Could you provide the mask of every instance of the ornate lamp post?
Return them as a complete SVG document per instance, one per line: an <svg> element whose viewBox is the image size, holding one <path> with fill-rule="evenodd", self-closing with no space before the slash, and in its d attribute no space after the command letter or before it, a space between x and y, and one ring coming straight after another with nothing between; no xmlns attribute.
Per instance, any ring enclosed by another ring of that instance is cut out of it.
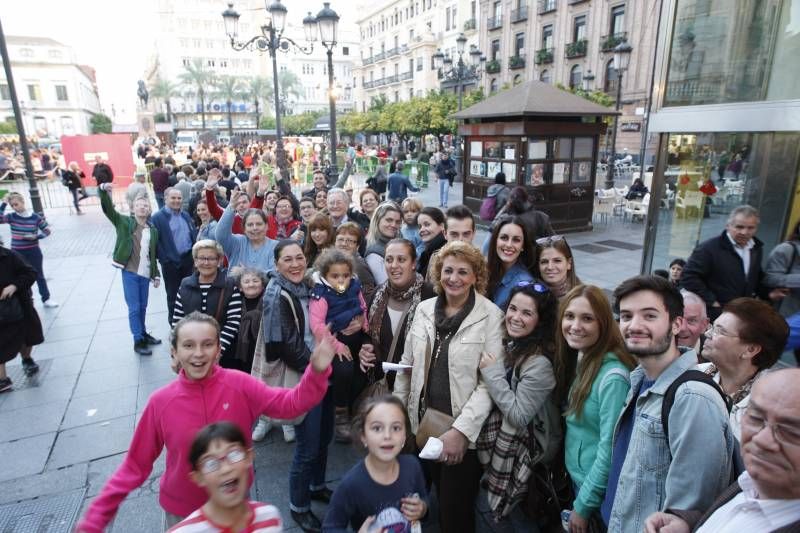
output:
<svg viewBox="0 0 800 533"><path fill-rule="evenodd" d="M478 81L481 77L486 58L479 49L473 45L468 53L469 57L467 64L464 59L467 39L462 32L456 40L458 57L454 66L452 57L442 54L440 49L433 55L434 67L438 70L443 83L456 84L458 97L458 111L462 111L464 85ZM461 176L461 141L457 136L456 143L455 161L459 179Z"/></svg>
<svg viewBox="0 0 800 533"><path fill-rule="evenodd" d="M594 83L595 77L590 68L582 78L582 84L584 92L589 93L594 89Z"/></svg>
<svg viewBox="0 0 800 533"><path fill-rule="evenodd" d="M303 47L290 38L283 35L286 20L287 8L278 0L274 0L268 4L269 0L265 0L265 9L270 15L270 19L260 27L260 33L245 41L238 40L238 22L240 15L233 8L233 3L229 3L227 8L222 14L225 26L225 31L230 40L231 47L236 51L251 50L268 51L272 60L273 80L273 86L276 122L276 146L277 164L281 170L286 171L286 160L282 136L281 104L280 100L276 51L288 52L291 47L307 55L311 54L313 50L313 43L316 39L318 29L316 19L309 15L303 19L303 25L306 41L309 43L307 47Z"/></svg>
<svg viewBox="0 0 800 533"><path fill-rule="evenodd" d="M333 49L337 43L337 37L339 16L335 11L331 9L329 2L324 2L322 10L317 14L316 19L319 30L321 44L326 48L327 52L328 89L329 109L329 125L330 129L329 134L331 165L330 171L335 174L338 174L336 146L337 148L336 114L336 104L335 81L333 63Z"/></svg>
<svg viewBox="0 0 800 533"><path fill-rule="evenodd" d="M622 42L614 48L614 67L617 72L617 90L615 110L619 112L621 108L621 95L623 74L628 68L631 53L634 48L626 42ZM614 123L612 132L611 149L607 157L607 175L605 188L609 189L614 187L614 172L616 164L616 143L619 115L614 116Z"/></svg>

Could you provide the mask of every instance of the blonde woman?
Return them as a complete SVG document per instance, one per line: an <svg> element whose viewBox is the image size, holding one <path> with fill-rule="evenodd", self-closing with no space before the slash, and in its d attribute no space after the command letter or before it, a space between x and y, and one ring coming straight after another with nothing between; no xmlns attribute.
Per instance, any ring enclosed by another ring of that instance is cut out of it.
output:
<svg viewBox="0 0 800 533"><path fill-rule="evenodd" d="M374 277L376 284L382 284L387 278L384 263L385 248L388 242L399 235L402 218L402 213L398 205L393 202L384 202L377 207L371 220L367 234L367 245L364 256L368 266Z"/></svg>

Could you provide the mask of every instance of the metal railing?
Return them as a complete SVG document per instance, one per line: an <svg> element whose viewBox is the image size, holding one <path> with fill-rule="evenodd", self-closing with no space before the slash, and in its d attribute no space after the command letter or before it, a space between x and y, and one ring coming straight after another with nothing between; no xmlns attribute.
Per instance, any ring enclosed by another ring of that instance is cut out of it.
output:
<svg viewBox="0 0 800 533"><path fill-rule="evenodd" d="M471 19L466 20L464 24L464 31L466 31L475 30L477 26L477 23L475 18L471 18Z"/></svg>
<svg viewBox="0 0 800 533"><path fill-rule="evenodd" d="M527 20L528 16L528 6L522 6L517 9L512 10L510 14L510 18L512 23L520 22Z"/></svg>
<svg viewBox="0 0 800 533"><path fill-rule="evenodd" d="M538 50L537 49L534 61L537 65L553 63L554 59L554 48L543 48Z"/></svg>
<svg viewBox="0 0 800 533"><path fill-rule="evenodd" d="M548 13L555 11L557 8L557 0L539 0L538 9L538 14L542 15Z"/></svg>
<svg viewBox="0 0 800 533"><path fill-rule="evenodd" d="M609 34L601 37L601 50L604 52L608 52L612 51L615 47L623 42L627 41L627 32L618 32L616 33Z"/></svg>
<svg viewBox="0 0 800 533"><path fill-rule="evenodd" d="M485 66L485 71L490 74L500 72L501 68L501 62L498 58L487 62Z"/></svg>
<svg viewBox="0 0 800 533"><path fill-rule="evenodd" d="M363 59L362 64L365 66L374 63L374 58L372 57L367 58Z"/></svg>
<svg viewBox="0 0 800 533"><path fill-rule="evenodd" d="M495 17L489 17L487 20L487 29L489 30L493 30L501 27L502 25L502 15L499 15Z"/></svg>
<svg viewBox="0 0 800 533"><path fill-rule="evenodd" d="M525 67L525 55L520 53L516 55L509 57L509 69L519 69Z"/></svg>
<svg viewBox="0 0 800 533"><path fill-rule="evenodd" d="M413 79L413 71L409 71L402 73L400 76L400 80L403 81L409 80Z"/></svg>
<svg viewBox="0 0 800 533"><path fill-rule="evenodd" d="M567 44L565 48L565 57L570 58L576 58L585 56L587 52L588 42L586 39L581 39L574 42Z"/></svg>
<svg viewBox="0 0 800 533"><path fill-rule="evenodd" d="M386 58L389 58L394 56L399 55L399 47L395 47L390 49L386 52Z"/></svg>

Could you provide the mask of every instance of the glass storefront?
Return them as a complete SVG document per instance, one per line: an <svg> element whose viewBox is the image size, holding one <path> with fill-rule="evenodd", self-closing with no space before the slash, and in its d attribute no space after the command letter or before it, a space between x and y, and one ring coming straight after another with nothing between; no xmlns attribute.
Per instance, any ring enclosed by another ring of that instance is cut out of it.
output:
<svg viewBox="0 0 800 533"><path fill-rule="evenodd" d="M773 247L784 239L787 230L795 221L791 215L800 162L800 132L776 133L686 133L663 134L662 143L666 143L666 166L663 178L657 185L661 192L653 241L651 269L666 268L671 260L678 257L687 259L697 244L722 232L731 209L742 204L748 204L760 210L761 220L757 236L765 245L765 259Z"/></svg>
<svg viewBox="0 0 800 533"><path fill-rule="evenodd" d="M679 106L791 99L800 98L800 60L800 0L768 0L748 1L712 0L677 0L663 106Z"/></svg>

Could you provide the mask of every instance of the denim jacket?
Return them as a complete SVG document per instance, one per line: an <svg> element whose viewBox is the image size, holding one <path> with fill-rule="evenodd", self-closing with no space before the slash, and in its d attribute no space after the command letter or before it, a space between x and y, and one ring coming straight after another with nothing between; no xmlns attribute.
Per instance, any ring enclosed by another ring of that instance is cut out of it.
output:
<svg viewBox="0 0 800 533"><path fill-rule="evenodd" d="M680 374L696 365L697 358L693 349L681 349L682 355L663 371L652 387L639 397L640 384L645 377L644 369L639 365L631 374L631 388L614 432L615 442L618 435L622 418L635 401L635 418L630 442L621 472L607 530L617 533L640 533L644 528L644 521L651 514L668 508L681 509L707 509L731 482L732 461L734 438L729 426L728 413L719 393L703 383L688 382L678 387L669 419L670 436L668 447L661 423L661 406L667 388Z"/></svg>

